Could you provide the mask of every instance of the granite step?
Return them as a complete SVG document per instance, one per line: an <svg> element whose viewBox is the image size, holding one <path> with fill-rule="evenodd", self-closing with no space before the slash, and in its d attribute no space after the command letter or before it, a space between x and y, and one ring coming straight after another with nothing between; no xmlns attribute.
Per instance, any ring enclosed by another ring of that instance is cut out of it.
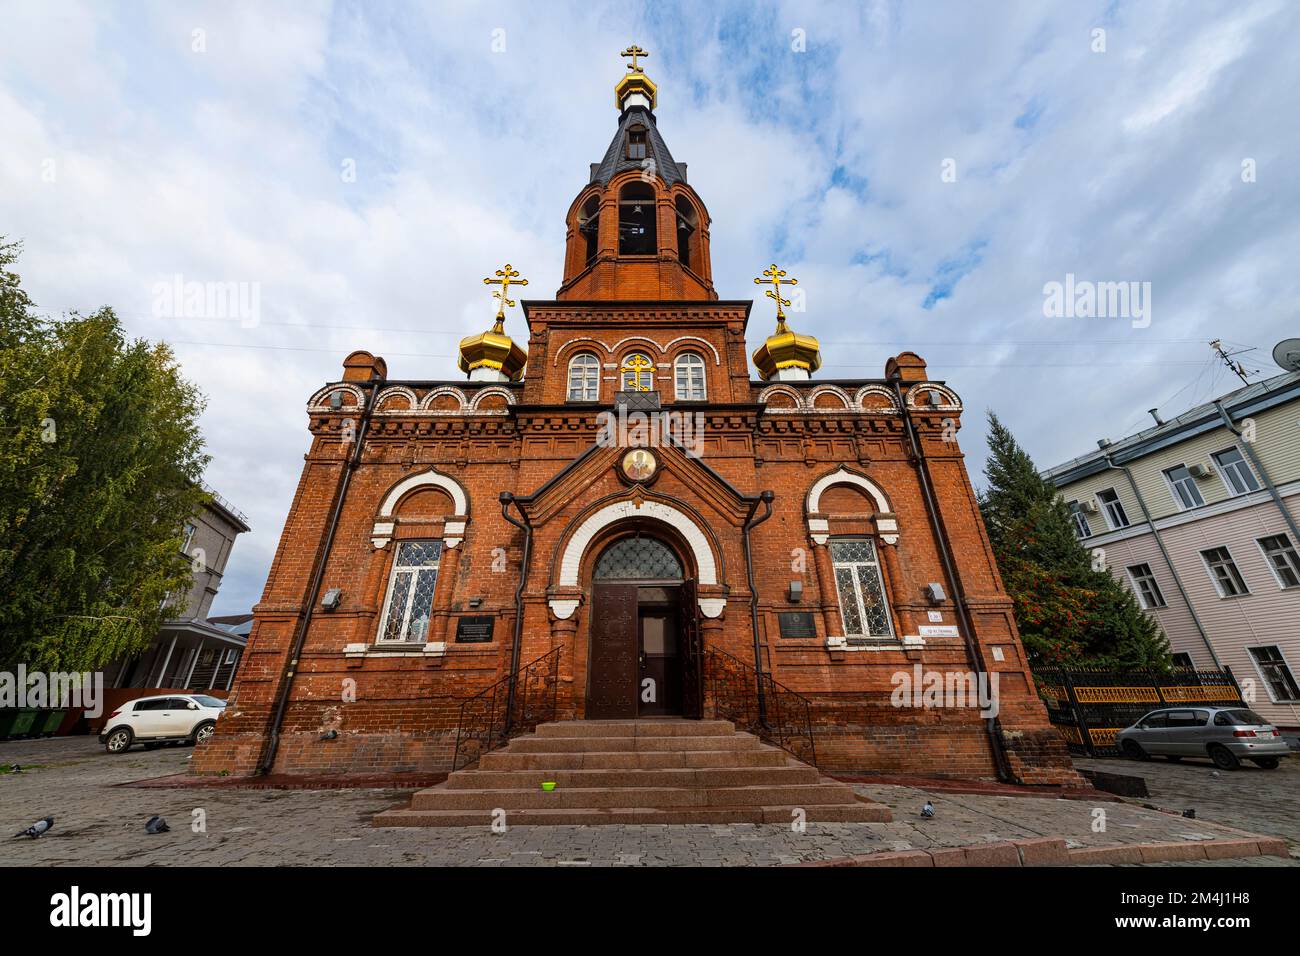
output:
<svg viewBox="0 0 1300 956"><path fill-rule="evenodd" d="M694 736L548 737L533 735L516 738L508 746L512 752L521 753L580 752L593 751L615 752L620 751L719 750L755 750L760 744L759 739L747 733L733 733L729 735L705 736Z"/></svg>
<svg viewBox="0 0 1300 956"><path fill-rule="evenodd" d="M785 805L795 807L854 802L853 792L842 785L769 785L710 788L678 787L619 787L558 789L548 792L541 789L458 789L443 785L419 791L412 796L411 809L540 809L553 808L566 809L630 807L647 806L653 807L764 806Z"/></svg>
<svg viewBox="0 0 1300 956"><path fill-rule="evenodd" d="M557 789L609 788L702 788L771 785L816 784L819 778L815 768L788 760L786 766L684 769L580 769L468 770L454 774L447 781L448 789L515 789L540 790L543 782L555 782Z"/></svg>
<svg viewBox="0 0 1300 956"><path fill-rule="evenodd" d="M763 745L756 749L733 751L623 751L613 752L593 751L554 753L528 753L516 752L508 748L483 755L477 766L481 770L505 771L514 770L626 770L649 769L761 767L782 767L792 758L779 748Z"/></svg>
<svg viewBox="0 0 1300 956"><path fill-rule="evenodd" d="M890 822L891 815L888 807L878 803L857 802L852 804L811 805L803 809L786 806L734 807L690 807L668 808L644 807L565 809L509 809L503 814L482 810L426 810L400 809L381 812L374 817L374 826L447 827L489 827L502 822L509 826L548 825L664 825L762 823L789 826L799 812L804 820L813 823L857 823Z"/></svg>
<svg viewBox="0 0 1300 956"><path fill-rule="evenodd" d="M735 725L731 721L721 720L701 720L647 719L643 720L578 720L554 722L540 725L537 729L536 736L541 738L596 737L606 738L629 737L686 737L727 736L736 733Z"/></svg>

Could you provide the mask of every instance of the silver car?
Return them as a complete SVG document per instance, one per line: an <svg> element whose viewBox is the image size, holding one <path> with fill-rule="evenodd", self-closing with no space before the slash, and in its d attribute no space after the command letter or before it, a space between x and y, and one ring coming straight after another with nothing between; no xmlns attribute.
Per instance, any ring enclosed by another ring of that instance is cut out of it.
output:
<svg viewBox="0 0 1300 956"><path fill-rule="evenodd" d="M1148 760L1152 756L1163 756L1174 762L1186 757L1209 757L1222 770L1236 769L1244 758L1265 769L1276 769L1281 758L1289 754L1288 746L1278 730L1254 712L1243 707L1178 707L1149 712L1133 725L1119 732L1116 741L1123 754L1133 759Z"/></svg>

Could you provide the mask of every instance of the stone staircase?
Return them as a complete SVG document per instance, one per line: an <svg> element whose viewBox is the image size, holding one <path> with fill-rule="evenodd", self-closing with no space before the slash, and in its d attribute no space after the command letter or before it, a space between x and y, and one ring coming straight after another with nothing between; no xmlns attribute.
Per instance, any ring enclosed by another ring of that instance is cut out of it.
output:
<svg viewBox="0 0 1300 956"><path fill-rule="evenodd" d="M723 720L563 721L539 725L534 734L513 739L505 748L484 755L476 767L454 772L443 784L414 793L410 808L388 810L373 817L375 826L484 826L493 823L495 810L504 810L507 825L678 824L711 823L792 823L799 808L808 822L889 822L889 808L857 796L850 787L821 776L818 771ZM545 780L557 784L552 792L541 789Z"/></svg>

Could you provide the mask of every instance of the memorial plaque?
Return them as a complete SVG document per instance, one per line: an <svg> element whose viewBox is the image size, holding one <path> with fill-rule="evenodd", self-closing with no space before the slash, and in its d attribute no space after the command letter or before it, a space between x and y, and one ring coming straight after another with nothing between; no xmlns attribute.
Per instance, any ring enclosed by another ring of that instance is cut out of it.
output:
<svg viewBox="0 0 1300 956"><path fill-rule="evenodd" d="M816 637L816 631L813 613L808 611L798 611L794 612L778 612L781 638L809 638Z"/></svg>
<svg viewBox="0 0 1300 956"><path fill-rule="evenodd" d="M458 618L455 642L460 643L483 643L492 641L495 616L463 616Z"/></svg>

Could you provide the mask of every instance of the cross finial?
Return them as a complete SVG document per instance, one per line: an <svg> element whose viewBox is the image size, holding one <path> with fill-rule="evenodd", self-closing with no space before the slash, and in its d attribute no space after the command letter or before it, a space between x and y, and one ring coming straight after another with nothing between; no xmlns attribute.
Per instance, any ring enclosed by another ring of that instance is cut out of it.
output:
<svg viewBox="0 0 1300 956"><path fill-rule="evenodd" d="M503 269L499 269L494 272L497 278L487 277L483 279L484 284L492 285L496 284L501 286L501 290L493 292L493 297L499 299L499 305L493 332L499 334L503 331L504 314L505 307L513 307L517 304L507 296L510 285L528 286L528 279L516 279L521 274L512 268L511 264L506 263Z"/></svg>
<svg viewBox="0 0 1300 956"><path fill-rule="evenodd" d="M621 57L631 57L631 64L627 67L630 72L640 73L644 72L637 64L637 57L648 58L649 54L637 45L633 44L619 54Z"/></svg>
<svg viewBox="0 0 1300 956"><path fill-rule="evenodd" d="M753 281L757 284L771 284L774 288L764 292L766 296L775 300L777 304L777 333L781 334L787 331L785 324L785 315L782 307L791 305L790 300L782 298L780 291L782 284L797 285L798 280L794 278L786 278L787 274L784 270L780 270L774 262L770 267L762 272L760 276L766 276L767 278L756 277Z"/></svg>
<svg viewBox="0 0 1300 956"><path fill-rule="evenodd" d="M637 353L629 357L621 368L623 375L623 386L625 390L646 391L652 390L654 364L643 355ZM646 384L642 383L643 378L648 380Z"/></svg>

